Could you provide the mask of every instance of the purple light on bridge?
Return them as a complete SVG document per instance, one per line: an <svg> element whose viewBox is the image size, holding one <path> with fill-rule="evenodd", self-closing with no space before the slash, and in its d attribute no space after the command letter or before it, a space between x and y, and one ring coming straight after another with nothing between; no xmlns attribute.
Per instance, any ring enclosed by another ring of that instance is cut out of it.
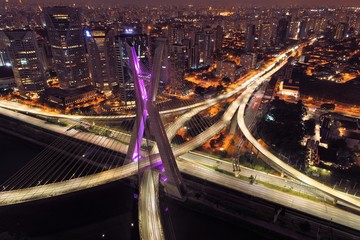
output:
<svg viewBox="0 0 360 240"><path fill-rule="evenodd" d="M140 148L142 144L142 139L144 134L144 130L146 122L146 119L148 115L147 106L148 97L143 77L140 77L141 71L138 58L137 57L136 52L134 48L132 48L131 51L133 62L137 76L138 83L137 81L138 92L139 90L143 101L143 112L142 117L139 124L138 134L136 142L134 149L134 152L132 157L132 161L134 162L138 162L141 158L140 152ZM134 82L134 83L136 87L136 83Z"/></svg>
<svg viewBox="0 0 360 240"><path fill-rule="evenodd" d="M145 101L149 100L148 99L148 98L144 82L143 78L141 77L142 78L138 78L138 81L142 98ZM141 71L138 58L137 57L136 53L134 48L132 48L132 53L135 69L138 76L141 72ZM145 107L144 111L144 113L146 109Z"/></svg>
<svg viewBox="0 0 360 240"><path fill-rule="evenodd" d="M144 101L147 101L148 99L147 93L145 88L144 81L141 79L139 79L139 84L142 97ZM145 108L144 111L146 110Z"/></svg>
<svg viewBox="0 0 360 240"><path fill-rule="evenodd" d="M142 144L142 139L144 132L145 124L147 115L147 111L148 110L144 109L142 118L141 118L139 127L138 132L138 134L135 146L134 145L134 150L132 158L133 163L134 162L138 162L141 158L140 152L140 148Z"/></svg>
<svg viewBox="0 0 360 240"><path fill-rule="evenodd" d="M168 178L166 176L162 175L161 174L161 179L163 182L167 182Z"/></svg>
<svg viewBox="0 0 360 240"><path fill-rule="evenodd" d="M139 152L139 148L136 146L135 145L134 153L132 157L132 161L134 162L138 162L141 158L141 157L138 152Z"/></svg>

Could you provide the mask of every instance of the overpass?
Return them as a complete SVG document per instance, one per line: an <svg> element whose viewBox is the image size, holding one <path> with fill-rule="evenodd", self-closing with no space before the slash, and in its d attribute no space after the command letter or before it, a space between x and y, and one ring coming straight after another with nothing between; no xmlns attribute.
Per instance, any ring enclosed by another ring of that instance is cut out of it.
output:
<svg viewBox="0 0 360 240"><path fill-rule="evenodd" d="M7 205L55 196L96 186L127 177L136 173L137 169L134 163L129 163L128 166L123 166L98 173L89 176L85 176L78 179L70 179L66 181L32 187L28 189L21 189L10 191L3 191L0 195L0 205ZM4 109L2 109L3 114L10 116L8 117L16 118L37 126L45 127L49 130L91 143L95 143L105 148L107 148L127 154L128 152L128 144L120 142L104 136L93 136L89 138L90 133L85 133L77 131L64 131L60 126L43 125L42 121L30 116L24 115ZM174 155L179 156L188 152L193 149L197 148L217 134L229 124L232 117L233 117L239 106L245 107L242 95L231 103L221 119L199 135L195 136L192 140L173 148ZM242 84L238 86L231 91L212 99L205 101L206 106L210 106L232 96L236 93L246 88L252 89L259 83L263 81L279 69L285 64L286 60L285 54L295 50L294 48L279 55L274 61L261 71L250 78ZM181 117L172 125L168 129L168 138L172 138L178 129L193 116L205 108L201 103L198 108L194 108L189 112ZM150 164L148 158L144 158L141 162L140 160L138 169L144 169L148 168ZM159 164L160 159L158 155L152 160L155 164ZM276 66L275 62L283 61L283 63ZM156 150L152 150L153 154L159 152ZM126 138L128 143L129 136L127 134ZM75 118L74 115L69 118ZM141 154L145 155L145 151Z"/></svg>
<svg viewBox="0 0 360 240"><path fill-rule="evenodd" d="M159 154L153 156L144 158L137 162L131 162L123 166L79 178L71 179L65 181L42 185L29 188L2 192L0 195L0 204L5 205L18 203L56 196L104 184L136 174L139 170L148 169L150 167L159 166L161 162ZM177 129L181 126L193 116L205 109L205 106L209 106L218 103L218 102L231 96L244 88L253 89L261 82L270 76L284 65L287 59L284 52L275 61L280 62L281 57L283 62L277 65L273 63L259 73L249 79L244 84L237 87L233 90L225 94L194 106L182 107L181 110L194 109L180 120L169 127L168 138L170 138L175 134ZM243 94L235 100L226 111L221 119L208 129L188 142L173 149L174 155L179 156L201 145L219 132L228 125L231 119L240 106L244 108L247 101L244 101L244 94ZM126 144L115 144L113 149L117 149L124 153L128 153L128 149L126 148ZM96 142L102 142L105 148L107 146L105 137L97 137L103 139ZM148 201L152 203L157 200L151 195L152 200ZM150 174L146 173L144 178L149 179ZM80 119L76 116L72 116L73 119ZM82 134L74 133L73 136L81 135ZM107 116L107 118L112 118L116 116ZM158 152L154 149L153 154ZM147 189L152 189L148 185ZM96 118L102 116L93 116Z"/></svg>
<svg viewBox="0 0 360 240"><path fill-rule="evenodd" d="M263 82L259 79L259 80L254 82L254 84L248 87L241 95L241 102L237 116L238 125L241 131L249 142L266 158L268 164L278 170L282 171L286 174L299 180L304 183L314 187L323 192L327 194L337 200L340 200L355 207L360 208L360 200L342 192L333 189L311 178L287 164L280 159L259 143L251 133L247 127L245 123L245 117L244 119L246 104L247 104L256 88ZM272 75L273 71L270 71L268 74Z"/></svg>
<svg viewBox="0 0 360 240"><path fill-rule="evenodd" d="M129 162L129 166L123 166L116 169L111 169L106 171L76 179L72 179L62 182L32 187L28 189L20 189L12 191L3 191L0 195L0 205L7 205L60 195L96 186L127 177L136 173L137 169L135 164ZM59 126L53 125L44 125L42 121L33 117L15 112L5 109L1 109L2 113L10 117L38 126L44 127L51 131L66 135L83 141L94 142L104 147L119 151L125 154L129 153L127 144L113 140L103 136L93 136L89 138L90 133L85 133L77 131L67 131ZM224 114L222 119L206 130L192 139L192 140L181 145L173 148L174 155L179 156L188 152L200 146L212 137L219 133L228 124L240 105L241 98L237 98L229 107ZM205 101L206 105L213 105L231 96L253 84L260 76L262 81L268 77L269 71L273 69L272 73L278 70L281 66L275 66L275 62L281 60L285 61L285 52L272 61L273 62L243 83L232 90L215 98ZM203 109L203 104L200 104L198 108L193 109L189 115L185 115L169 127L170 136L174 134L176 129L180 127L193 116ZM145 159L139 162L139 169L144 169L150 166L149 160ZM49 116L59 116L59 115L51 113L45 113ZM159 155L153 161L159 163ZM39 114L38 110L34 108L34 113ZM77 118L76 116L71 116L70 119ZM129 139L128 135L125 139ZM11 105L11 108L15 107Z"/></svg>

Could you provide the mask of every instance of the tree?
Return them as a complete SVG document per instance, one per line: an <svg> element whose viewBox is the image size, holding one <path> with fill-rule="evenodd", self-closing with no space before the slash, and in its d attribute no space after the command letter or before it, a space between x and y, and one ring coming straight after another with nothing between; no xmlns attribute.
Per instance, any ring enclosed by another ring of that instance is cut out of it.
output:
<svg viewBox="0 0 360 240"><path fill-rule="evenodd" d="M173 143L177 144L181 144L185 142L184 138L180 135L178 134L176 134L173 139L172 142Z"/></svg>
<svg viewBox="0 0 360 240"><path fill-rule="evenodd" d="M205 88L201 87L202 86L197 86L195 89L195 93L201 95L203 95L205 91Z"/></svg>
<svg viewBox="0 0 360 240"><path fill-rule="evenodd" d="M227 85L231 82L231 79L228 77L224 77L223 79L222 77L222 80L226 86Z"/></svg>
<svg viewBox="0 0 360 240"><path fill-rule="evenodd" d="M212 148L216 148L215 144L216 146L216 141L217 140L213 139L211 140L210 141L210 147Z"/></svg>
<svg viewBox="0 0 360 240"><path fill-rule="evenodd" d="M305 135L314 136L315 134L315 127L316 123L315 119L311 118L313 119L305 120L304 123L305 131Z"/></svg>

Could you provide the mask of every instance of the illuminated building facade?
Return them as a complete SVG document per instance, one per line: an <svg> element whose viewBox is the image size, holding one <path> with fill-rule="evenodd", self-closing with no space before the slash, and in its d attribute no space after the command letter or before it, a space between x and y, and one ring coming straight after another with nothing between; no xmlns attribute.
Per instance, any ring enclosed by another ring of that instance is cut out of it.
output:
<svg viewBox="0 0 360 240"><path fill-rule="evenodd" d="M115 81L115 52L114 31L105 29L94 29L92 30L85 30L85 37L87 49L89 56L89 69L91 78L96 88L104 92L108 92L112 89L114 85L117 85Z"/></svg>
<svg viewBox="0 0 360 240"><path fill-rule="evenodd" d="M348 27L348 24L346 23L338 23L336 29L334 37L334 39L339 41L343 40L346 36L347 31Z"/></svg>
<svg viewBox="0 0 360 240"><path fill-rule="evenodd" d="M271 45L271 38L272 34L271 25L270 23L264 23L260 25L260 31L259 35L258 46L262 48L263 47L267 47Z"/></svg>
<svg viewBox="0 0 360 240"><path fill-rule="evenodd" d="M130 67L128 62L129 58L126 49L126 43L134 47L138 58L144 68L149 64L149 49L148 36L144 34L140 34L136 33L133 29L126 29L119 35L115 36L115 64L116 74L115 72L117 86L113 87L117 88L120 98L121 105L135 105L135 96L134 85Z"/></svg>
<svg viewBox="0 0 360 240"><path fill-rule="evenodd" d="M33 97L37 97L37 93L44 91L45 85L45 75L43 66L40 60L40 52L37 45L36 36L33 31L25 30L16 30L14 31L0 31L0 40L5 47L7 54L10 58L16 84L19 89L21 95L32 98Z"/></svg>
<svg viewBox="0 0 360 240"><path fill-rule="evenodd" d="M245 52L249 52L253 51L254 47L255 39L255 25L253 24L248 24L247 29L246 27L245 40Z"/></svg>
<svg viewBox="0 0 360 240"><path fill-rule="evenodd" d="M226 60L227 61L217 61L216 64L216 73L217 77L227 77L231 79L231 81L233 81L235 80L235 76L236 64L234 61L230 61Z"/></svg>
<svg viewBox="0 0 360 240"><path fill-rule="evenodd" d="M306 164L311 166L315 165L319 165L320 161L319 155L318 152L319 141L311 140L313 139L308 139L306 145Z"/></svg>
<svg viewBox="0 0 360 240"><path fill-rule="evenodd" d="M278 93L282 95L293 96L291 97L299 98L300 96L299 86L299 82L291 79L284 79L284 81L281 81L279 85L279 91Z"/></svg>
<svg viewBox="0 0 360 240"><path fill-rule="evenodd" d="M257 54L255 53L246 53L241 55L241 59L240 61L242 66L245 71L248 71L255 68L257 60Z"/></svg>
<svg viewBox="0 0 360 240"><path fill-rule="evenodd" d="M88 66L85 49L79 9L65 6L57 6L55 7L50 7L44 8L45 20L47 27L49 40L51 47L53 58L53 62L56 73L57 73L61 88L65 89L72 88L78 88L90 85L90 82Z"/></svg>
<svg viewBox="0 0 360 240"><path fill-rule="evenodd" d="M297 20L294 20L290 22L289 33L289 38L294 39L298 40L297 39L299 38L300 28L301 23L300 20L296 19Z"/></svg>

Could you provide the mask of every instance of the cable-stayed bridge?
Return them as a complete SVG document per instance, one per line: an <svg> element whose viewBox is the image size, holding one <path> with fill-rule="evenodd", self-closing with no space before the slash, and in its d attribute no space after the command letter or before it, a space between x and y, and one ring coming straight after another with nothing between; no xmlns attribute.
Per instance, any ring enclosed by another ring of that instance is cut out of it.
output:
<svg viewBox="0 0 360 240"><path fill-rule="evenodd" d="M133 62L132 67L135 76L139 76L140 82L137 88L137 104L143 106L137 108L138 114L124 117L118 116L59 116L70 120L73 126L65 130L59 126L43 126L49 130L57 132L63 135L52 143L41 153L2 185L2 191L0 195L0 205L7 205L56 196L97 186L131 176L140 172L144 173L144 180L140 186L140 197L144 196L141 191L152 192L144 195L152 199L144 199L142 203L150 203L154 205L154 211L146 216L141 215L145 211L140 211L140 218L155 216L157 211L155 201L157 201L156 192L149 189L162 179L162 184L167 184L169 178L174 176L165 173L171 172L171 168L164 168L164 162L171 158L180 156L201 145L217 134L228 125L240 106L244 107L247 101L244 95L240 94L244 89L254 87L269 77L286 63L286 58L284 54L281 64L272 63L268 65L258 73L233 90L212 99L198 103L191 103L187 106L172 107L178 111L188 111L166 127L166 132L159 126L149 125L149 121L161 121L152 104L154 96L148 93L153 93L156 81L148 81L149 77L141 79L135 56L131 58ZM178 130L191 120L199 122L198 135L189 141L172 147L171 153L161 156L166 150L162 150L156 145L157 139L172 140ZM198 113L209 107L234 96L235 100L228 106L221 119L213 122L196 117ZM117 118L122 130L113 130L95 125L84 119L112 119ZM179 189L183 188L181 182L173 181L167 188L168 192L178 198L183 197L184 189L175 191L174 186ZM329 194L337 199L358 207L359 201L341 193ZM24 115L8 110L2 109L2 114L15 118L24 119ZM44 121L27 115L25 121L36 126L41 126ZM146 227L142 234L150 234L153 225ZM159 239L164 238L160 225L158 235ZM145 119L150 115L148 111L153 111L150 120ZM176 163L172 165L173 170L178 171ZM152 76L156 76L156 68L154 66ZM151 131L162 134L157 137ZM155 184L148 185L151 178ZM150 169L157 169L154 174ZM139 203L139 207L147 208ZM132 134L128 132L135 128ZM280 62L281 55L276 61ZM172 113L172 109L165 113ZM11 105L6 107L11 110ZM274 168L279 168L278 163ZM291 176L295 175L287 172ZM54 116L47 113L48 116Z"/></svg>

